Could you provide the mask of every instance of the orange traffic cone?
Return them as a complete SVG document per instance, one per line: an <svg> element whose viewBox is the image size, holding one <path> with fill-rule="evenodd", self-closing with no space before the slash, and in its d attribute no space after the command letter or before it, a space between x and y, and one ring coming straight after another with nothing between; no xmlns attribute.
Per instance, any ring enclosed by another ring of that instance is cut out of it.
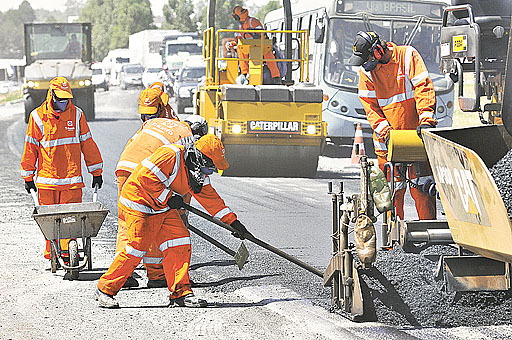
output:
<svg viewBox="0 0 512 340"><path fill-rule="evenodd" d="M358 164L361 157L361 156L365 155L365 150L364 146L362 128L360 123L357 123L356 131L355 133L353 147L351 158L351 164Z"/></svg>

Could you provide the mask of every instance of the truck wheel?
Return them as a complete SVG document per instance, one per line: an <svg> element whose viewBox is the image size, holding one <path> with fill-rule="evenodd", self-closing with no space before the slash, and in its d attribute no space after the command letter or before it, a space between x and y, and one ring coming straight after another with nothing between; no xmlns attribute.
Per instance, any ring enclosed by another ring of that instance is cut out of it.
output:
<svg viewBox="0 0 512 340"><path fill-rule="evenodd" d="M71 267L75 267L79 265L79 261L78 246L77 241L73 239L71 239L69 243L69 264ZM70 270L70 280L73 280L78 279L79 274L79 270L77 269L75 270Z"/></svg>
<svg viewBox="0 0 512 340"><path fill-rule="evenodd" d="M25 111L25 123L28 123L29 119L31 113L35 107L35 104L33 99L30 95L27 99L26 98L24 103Z"/></svg>

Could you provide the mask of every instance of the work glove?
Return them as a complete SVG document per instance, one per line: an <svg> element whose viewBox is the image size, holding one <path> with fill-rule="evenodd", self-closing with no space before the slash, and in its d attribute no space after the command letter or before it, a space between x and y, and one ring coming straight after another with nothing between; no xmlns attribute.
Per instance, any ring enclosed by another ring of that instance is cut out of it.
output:
<svg viewBox="0 0 512 340"><path fill-rule="evenodd" d="M235 80L235 82L236 84L247 85L249 84L248 76L245 74L240 74Z"/></svg>
<svg viewBox="0 0 512 340"><path fill-rule="evenodd" d="M239 220L236 220L230 224L233 229L235 229L232 233L233 236L242 240L246 238L245 237L246 234L251 235L249 231L246 228Z"/></svg>
<svg viewBox="0 0 512 340"><path fill-rule="evenodd" d="M184 201L182 196L178 195L173 195L168 201L167 203L168 205L171 209L179 209L183 207Z"/></svg>
<svg viewBox="0 0 512 340"><path fill-rule="evenodd" d="M98 188L99 190L102 186L103 182L102 175L98 175L100 176L93 176L92 184L92 188L94 188L96 184L98 184Z"/></svg>
<svg viewBox="0 0 512 340"><path fill-rule="evenodd" d="M26 181L25 184L25 188L28 193L30 193L31 188L32 189L37 192L37 189L35 184L34 181Z"/></svg>
<svg viewBox="0 0 512 340"><path fill-rule="evenodd" d="M426 128L430 128L434 127L429 124L421 124L417 127L416 131L418 136L422 139L422 135L421 133L422 129Z"/></svg>

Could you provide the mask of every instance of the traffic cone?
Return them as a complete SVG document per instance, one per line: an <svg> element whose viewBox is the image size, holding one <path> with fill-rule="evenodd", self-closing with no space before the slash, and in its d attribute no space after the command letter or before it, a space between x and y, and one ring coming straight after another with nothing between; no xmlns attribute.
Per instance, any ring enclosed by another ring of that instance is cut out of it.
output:
<svg viewBox="0 0 512 340"><path fill-rule="evenodd" d="M365 155L365 150L364 146L362 128L360 123L357 123L356 131L355 133L353 146L351 158L351 164L358 164L361 157L361 156Z"/></svg>

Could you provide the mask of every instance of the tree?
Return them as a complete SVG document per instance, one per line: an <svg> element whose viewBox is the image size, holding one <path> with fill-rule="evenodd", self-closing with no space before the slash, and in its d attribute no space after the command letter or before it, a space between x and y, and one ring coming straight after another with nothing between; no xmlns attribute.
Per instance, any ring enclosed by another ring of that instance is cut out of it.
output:
<svg viewBox="0 0 512 340"><path fill-rule="evenodd" d="M255 16L257 18L262 22L264 21L266 15L270 12L277 9L282 8L282 1L276 0L271 0L264 6L259 9Z"/></svg>
<svg viewBox="0 0 512 340"><path fill-rule="evenodd" d="M238 5L244 6L243 0L217 0L216 4L215 21L215 25L216 29L237 29L238 27L237 23L232 17L232 12L234 7ZM202 31L206 28L207 20L207 6L202 11L201 26Z"/></svg>
<svg viewBox="0 0 512 340"><path fill-rule="evenodd" d="M197 23L197 19L194 13L194 6L191 0L168 0L168 3L164 5L163 12L165 20L163 24L163 28L168 29L174 29L183 32L195 32L198 30Z"/></svg>
<svg viewBox="0 0 512 340"><path fill-rule="evenodd" d="M132 34L147 29L153 29L153 17L149 0L88 0L81 12L79 22L92 22L92 35L93 57L96 60L102 60L110 50L118 48L124 48L128 47L128 37Z"/></svg>
<svg viewBox="0 0 512 340"><path fill-rule="evenodd" d="M9 58L21 58L24 54L24 41L23 24L35 21L36 18L35 13L29 2L25 0L19 5L18 9L11 9L4 13L1 13L0 20L0 57Z"/></svg>

